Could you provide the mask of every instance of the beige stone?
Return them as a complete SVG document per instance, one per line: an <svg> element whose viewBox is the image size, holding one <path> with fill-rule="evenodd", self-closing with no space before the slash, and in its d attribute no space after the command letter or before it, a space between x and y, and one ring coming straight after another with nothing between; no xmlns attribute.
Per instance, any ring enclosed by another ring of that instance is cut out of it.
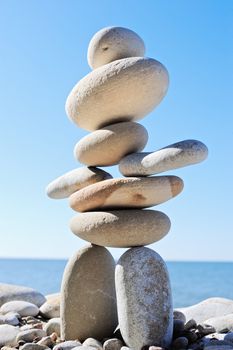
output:
<svg viewBox="0 0 233 350"><path fill-rule="evenodd" d="M40 307L40 312L44 317L49 318L55 318L60 316L60 293L55 293L57 294L50 295L47 297L45 298L49 299Z"/></svg>
<svg viewBox="0 0 233 350"><path fill-rule="evenodd" d="M207 158L208 154L208 150L206 146L201 142L196 140L185 140L168 146L154 152L150 152L134 153L127 156L123 158L120 162L119 169L121 173L125 176L143 176L156 174L178 168L183 167L201 162Z"/></svg>
<svg viewBox="0 0 233 350"><path fill-rule="evenodd" d="M66 267L63 277L61 293L61 339L70 340L74 340L78 339L81 341L91 337L100 340L111 335L117 325L117 317L114 279L115 261L107 249L103 247L93 246L89 244L77 252L69 261Z"/></svg>
<svg viewBox="0 0 233 350"><path fill-rule="evenodd" d="M106 180L96 184L87 187L72 194L69 200L71 208L77 211L82 212L94 210L105 209L132 208L145 208L160 204L178 195L183 190L183 182L179 177L173 176L159 176L155 177L145 177L138 178L134 177L130 178L122 178Z"/></svg>
<svg viewBox="0 0 233 350"><path fill-rule="evenodd" d="M79 214L72 219L70 226L73 233L81 238L85 240L101 246L118 247L126 247L147 245L157 241L164 237L168 232L170 228L170 219L163 213L158 211L148 210L135 210L124 210L104 212L90 212Z"/></svg>
<svg viewBox="0 0 233 350"><path fill-rule="evenodd" d="M161 63L151 58L146 58L135 57L118 60L98 68L90 73L77 83L69 95L66 102L66 112L70 119L80 127L85 129L91 131L101 128L107 125L123 121L135 121L140 119L150 112L161 102L167 91L169 79L167 70Z"/></svg>
<svg viewBox="0 0 233 350"><path fill-rule="evenodd" d="M143 41L136 33L129 29L121 27L108 27L102 29L95 34L91 40L88 48L88 52L87 57L89 66L94 69L111 62L119 59L130 57L135 57L144 56L145 50L145 46Z"/></svg>
<svg viewBox="0 0 233 350"><path fill-rule="evenodd" d="M49 184L46 189L47 194L50 198L57 199L62 199L70 196L74 192L94 183L107 179L112 178L110 174L100 169L92 167L90 168L85 167L81 168L78 168L68 172L61 176L56 179Z"/></svg>
<svg viewBox="0 0 233 350"><path fill-rule="evenodd" d="M135 152L143 150L148 140L148 134L145 128L140 124L133 122L123 122L110 125L102 129L95 131L81 139L76 145L74 151L75 158L80 162L89 166L108 166L116 164L126 155Z"/></svg>
<svg viewBox="0 0 233 350"><path fill-rule="evenodd" d="M138 247L130 249L123 254L119 260L116 267L115 276L118 315L120 330L123 338L127 346L136 350L141 350L143 346L153 345L157 345L168 348L171 342L173 330L173 321L172 298L169 277L165 262L155 251L145 247Z"/></svg>

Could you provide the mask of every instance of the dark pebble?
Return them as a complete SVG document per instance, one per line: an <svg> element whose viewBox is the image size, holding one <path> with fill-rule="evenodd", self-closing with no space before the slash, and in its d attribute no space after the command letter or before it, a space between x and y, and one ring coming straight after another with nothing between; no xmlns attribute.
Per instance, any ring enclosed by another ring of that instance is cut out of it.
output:
<svg viewBox="0 0 233 350"><path fill-rule="evenodd" d="M215 328L209 325L200 325L200 323L197 327L197 329L200 335L203 336L211 334L216 332Z"/></svg>
<svg viewBox="0 0 233 350"><path fill-rule="evenodd" d="M185 331L186 330L195 329L197 328L197 324L195 320L193 319L189 320L184 326Z"/></svg>
<svg viewBox="0 0 233 350"><path fill-rule="evenodd" d="M185 337L180 337L176 339L175 339L172 344L172 350L180 350L187 349L188 345L188 339Z"/></svg>

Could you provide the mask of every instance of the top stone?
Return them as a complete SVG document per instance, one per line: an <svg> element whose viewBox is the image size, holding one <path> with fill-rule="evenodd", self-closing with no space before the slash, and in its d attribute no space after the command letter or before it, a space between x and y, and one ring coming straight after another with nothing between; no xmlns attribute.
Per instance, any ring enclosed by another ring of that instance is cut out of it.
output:
<svg viewBox="0 0 233 350"><path fill-rule="evenodd" d="M102 29L95 34L91 40L88 48L88 52L87 57L89 66L93 69L97 68L101 66L109 63L116 60L129 57L143 57L145 52L145 46L143 40L133 31L126 28L118 27L108 27Z"/></svg>

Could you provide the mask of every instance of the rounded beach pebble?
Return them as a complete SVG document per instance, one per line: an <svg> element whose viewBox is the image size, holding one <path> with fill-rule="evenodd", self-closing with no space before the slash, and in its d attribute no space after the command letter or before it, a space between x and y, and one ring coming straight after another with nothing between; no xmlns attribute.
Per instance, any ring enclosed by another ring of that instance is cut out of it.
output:
<svg viewBox="0 0 233 350"><path fill-rule="evenodd" d="M183 182L179 177L173 176L156 176L158 177L142 178L122 178L106 180L96 184L87 187L72 194L69 200L71 208L77 211L82 212L101 209L136 208L145 208L160 204L178 195L183 190Z"/></svg>
<svg viewBox="0 0 233 350"><path fill-rule="evenodd" d="M91 40L89 44L87 57L89 66L94 69L111 62L119 59L130 57L144 56L145 52L145 46L143 40L133 31L129 29L121 27L108 27L102 29L95 34Z"/></svg>
<svg viewBox="0 0 233 350"><path fill-rule="evenodd" d="M0 325L0 347L7 346L16 346L17 344L16 338L19 332L19 330L18 328L11 325Z"/></svg>
<svg viewBox="0 0 233 350"><path fill-rule="evenodd" d="M46 300L44 296L42 294L35 290L31 288L22 286L7 284L0 283L0 306L5 303L9 301L17 300L21 300L30 302L38 306L41 306Z"/></svg>
<svg viewBox="0 0 233 350"><path fill-rule="evenodd" d="M128 247L146 245L156 242L165 236L168 232L170 228L170 221L167 215L159 211L147 210L123 210L104 212L101 211L97 212L90 212L79 214L72 219L70 226L73 233L82 239L101 246L116 247Z"/></svg>
<svg viewBox="0 0 233 350"><path fill-rule="evenodd" d="M60 316L60 293L56 293L48 296L46 296L47 301L40 307L40 312L44 318L55 318Z"/></svg>
<svg viewBox="0 0 233 350"><path fill-rule="evenodd" d="M201 142L196 140L187 140L172 144L157 151L153 152L134 153L127 156L123 158L120 162L119 169L121 173L125 176L146 176L156 174L175 169L198 163L203 161L207 158L208 154L208 150L206 146Z"/></svg>
<svg viewBox="0 0 233 350"><path fill-rule="evenodd" d="M9 313L10 312L17 312L21 317L26 316L37 316L39 312L39 308L35 305L31 303L24 301L11 301L2 305L0 309L0 313L5 314Z"/></svg>
<svg viewBox="0 0 233 350"><path fill-rule="evenodd" d="M61 295L61 339L67 340L76 339L83 341L90 337L93 337L98 340L108 337L112 334L117 325L117 316L114 278L115 262L112 256L107 249L103 247L93 246L89 244L78 251L69 261L66 267L63 277Z"/></svg>
<svg viewBox="0 0 233 350"><path fill-rule="evenodd" d="M143 346L155 344L164 347L169 347L172 339L173 325L173 320L172 301L170 283L166 265L162 258L154 251L145 247L137 247L129 250L122 255L117 264L115 274L115 278L117 298L117 304L119 324L122 336L127 346L136 350L140 350Z"/></svg>
<svg viewBox="0 0 233 350"><path fill-rule="evenodd" d="M91 166L108 166L116 164L127 154L143 150L148 140L148 134L145 128L140 124L133 122L123 122L110 125L102 129L95 131L81 139L76 145L74 151L75 158L81 163Z"/></svg>
<svg viewBox="0 0 233 350"><path fill-rule="evenodd" d="M127 58L112 62L93 71L87 75L75 85L68 97L66 103L66 112L69 118L80 127L85 129L91 131L101 128L107 125L123 121L135 121L140 119L149 113L161 102L167 91L169 79L167 70L161 63L151 58L146 58L135 57L131 58Z"/></svg>
<svg viewBox="0 0 233 350"><path fill-rule="evenodd" d="M53 181L47 186L46 190L47 194L50 198L57 199L62 199L70 196L74 192L79 190L91 184L107 179L112 178L110 174L100 169L83 167L84 168L78 168L64 174Z"/></svg>

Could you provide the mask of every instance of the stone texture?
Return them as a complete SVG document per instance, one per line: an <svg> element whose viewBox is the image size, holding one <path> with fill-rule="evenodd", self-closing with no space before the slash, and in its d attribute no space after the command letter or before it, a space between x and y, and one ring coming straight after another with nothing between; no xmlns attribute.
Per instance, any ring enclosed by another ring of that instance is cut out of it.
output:
<svg viewBox="0 0 233 350"><path fill-rule="evenodd" d="M25 301L15 300L6 303L2 305L0 309L0 313L5 314L9 313L10 312L16 312L21 316L37 316L39 312L39 308L35 305Z"/></svg>
<svg viewBox="0 0 233 350"><path fill-rule="evenodd" d="M148 140L148 134L145 128L140 124L133 122L120 122L95 131L81 139L75 146L74 153L75 158L81 163L91 166L108 166L118 164L121 159L126 155L135 152L143 150Z"/></svg>
<svg viewBox="0 0 233 350"><path fill-rule="evenodd" d="M206 146L201 142L196 140L187 140L172 144L157 151L153 152L134 153L123 158L120 162L119 169L121 173L125 176L146 176L156 174L175 169L198 163L206 159L208 154L208 150Z"/></svg>
<svg viewBox="0 0 233 350"><path fill-rule="evenodd" d="M210 318L215 317L223 316L233 312L233 300L222 298L209 298L197 304L188 307L176 309L181 312L185 315L187 321L188 320L193 319L198 323L202 323Z"/></svg>
<svg viewBox="0 0 233 350"><path fill-rule="evenodd" d="M35 343L28 343L24 344L24 345L20 347L20 350L49 350L49 347Z"/></svg>
<svg viewBox="0 0 233 350"><path fill-rule="evenodd" d="M19 323L19 319L20 315L18 313L12 312L10 312L4 315L0 315L0 325L3 324L8 324L13 326L17 326Z"/></svg>
<svg viewBox="0 0 233 350"><path fill-rule="evenodd" d="M233 313L231 313L226 315L215 317L210 318L204 321L203 323L211 326L215 328L216 332L220 332L226 329L229 331L233 331Z"/></svg>
<svg viewBox="0 0 233 350"><path fill-rule="evenodd" d="M130 57L137 57L144 56L145 50L145 46L143 40L133 31L129 29L121 27L108 27L102 29L95 34L91 40L89 44L87 57L89 66L94 69L111 62L119 59Z"/></svg>
<svg viewBox="0 0 233 350"><path fill-rule="evenodd" d="M58 337L59 335L60 337L61 321L59 317L55 318L50 319L48 323L47 322L44 328L44 332L45 331L47 335L51 335L52 333L56 333Z"/></svg>
<svg viewBox="0 0 233 350"><path fill-rule="evenodd" d="M103 247L93 246L89 244L77 252L69 261L67 265L63 276L61 296L61 338L67 340L72 340L79 339L81 342L90 337L94 337L98 340L108 337L112 334L117 325L117 318L114 277L115 261L107 249Z"/></svg>
<svg viewBox="0 0 233 350"><path fill-rule="evenodd" d="M148 210L114 210L116 211L102 212L90 212L79 214L72 219L70 226L73 233L83 239L90 242L101 246L118 247L126 247L147 245L159 240L167 234L170 228L170 219L163 213L158 211Z"/></svg>
<svg viewBox="0 0 233 350"><path fill-rule="evenodd" d="M159 62L151 58L146 58L135 57L118 60L98 68L87 75L75 85L68 97L66 103L66 112L69 118L80 127L90 131L95 130L107 125L123 121L135 121L142 118L153 110L161 101L165 95L168 87L168 73L165 67Z"/></svg>
<svg viewBox="0 0 233 350"><path fill-rule="evenodd" d="M62 342L54 346L53 350L70 350L76 347L78 347L82 345L79 341L75 340L76 341L70 340L72 341L68 341Z"/></svg>
<svg viewBox="0 0 233 350"><path fill-rule="evenodd" d="M40 313L46 318L53 318L60 317L60 293L57 293L53 295L50 295L48 299L40 308Z"/></svg>
<svg viewBox="0 0 233 350"><path fill-rule="evenodd" d="M179 177L173 176L156 176L158 177L138 178L121 178L106 180L96 184L87 187L72 194L69 201L72 209L81 212L92 211L90 210L129 208L145 208L160 204L178 195L183 190L183 182Z"/></svg>
<svg viewBox="0 0 233 350"><path fill-rule="evenodd" d="M106 340L103 345L103 350L121 350L121 348L122 348L124 344L123 343L120 339L115 338L111 338L111 339Z"/></svg>
<svg viewBox="0 0 233 350"><path fill-rule="evenodd" d="M11 325L0 325L0 347L7 346L16 346L17 344L16 338L19 332L19 329Z"/></svg>
<svg viewBox="0 0 233 350"><path fill-rule="evenodd" d="M25 330L20 332L17 336L17 342L22 341L28 342L32 342L35 339L39 340L44 337L46 336L46 332L44 330L40 329L32 328L34 329Z"/></svg>
<svg viewBox="0 0 233 350"><path fill-rule="evenodd" d="M138 350L147 345L156 345L164 347L168 347L171 343L173 330L173 316L171 291L168 273L165 263L159 255L151 249L143 247L137 247L129 250L121 256L116 267L115 278L117 298L117 305L119 322L121 333L126 344L131 348Z"/></svg>
<svg viewBox="0 0 233 350"><path fill-rule="evenodd" d="M112 178L112 176L106 172L100 169L83 167L84 168L78 168L64 174L53 181L47 186L46 190L47 194L50 198L57 199L62 199L70 196L74 192L79 190L87 186L95 183L100 181Z"/></svg>
<svg viewBox="0 0 233 350"><path fill-rule="evenodd" d="M44 296L42 294L35 290L31 288L16 285L6 284L0 283L0 306L9 301L17 300L21 300L30 302L38 306L38 307L42 305L46 300Z"/></svg>

